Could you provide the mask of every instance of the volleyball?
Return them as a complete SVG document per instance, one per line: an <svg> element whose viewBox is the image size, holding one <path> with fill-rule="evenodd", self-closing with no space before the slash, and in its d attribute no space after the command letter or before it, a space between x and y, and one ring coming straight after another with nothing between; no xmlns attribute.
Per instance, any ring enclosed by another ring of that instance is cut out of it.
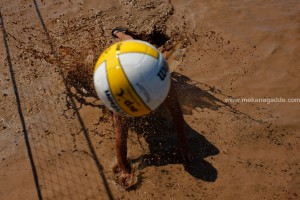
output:
<svg viewBox="0 0 300 200"><path fill-rule="evenodd" d="M168 94L171 83L171 79L168 65L161 52L152 45L147 42L138 40L126 40L114 44L106 49L97 60L94 70L94 85L98 96L109 109L118 114L124 116L139 117L145 115L156 109L164 101Z"/></svg>

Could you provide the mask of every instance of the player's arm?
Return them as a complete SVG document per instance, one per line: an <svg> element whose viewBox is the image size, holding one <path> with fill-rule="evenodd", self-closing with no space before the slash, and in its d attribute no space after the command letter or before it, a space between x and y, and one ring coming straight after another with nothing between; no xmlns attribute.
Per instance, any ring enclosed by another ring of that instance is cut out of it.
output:
<svg viewBox="0 0 300 200"><path fill-rule="evenodd" d="M126 119L114 113L114 124L115 130L116 136L115 134L116 140L116 150L117 162L119 169L120 170L126 173L130 173L131 171L130 165L127 160L127 143L128 131L128 127L126 123Z"/></svg>
<svg viewBox="0 0 300 200"><path fill-rule="evenodd" d="M175 125L178 137L178 148L181 154L184 161L191 161L193 160L193 156L188 147L187 146L185 130L185 123L180 105L178 101L177 95L175 90L173 82L172 81L170 90L165 102L170 111L172 115L173 120L173 124Z"/></svg>

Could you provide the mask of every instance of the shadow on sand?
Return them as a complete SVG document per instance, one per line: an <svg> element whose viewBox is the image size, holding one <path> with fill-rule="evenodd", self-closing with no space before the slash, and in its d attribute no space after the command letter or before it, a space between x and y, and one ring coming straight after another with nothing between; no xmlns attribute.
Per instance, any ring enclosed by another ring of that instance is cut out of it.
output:
<svg viewBox="0 0 300 200"><path fill-rule="evenodd" d="M144 137L149 146L149 154L143 155L132 161L135 162L141 162L140 167L142 169L148 166L161 166L171 164L183 164L187 172L194 177L201 180L209 182L214 182L217 178L217 170L208 162L203 159L207 157L217 155L219 152L218 148L211 143L200 133L195 130L186 123L186 128L187 140L189 147L196 158L191 163L187 164L184 163L180 155L177 151L177 140L176 131L172 123L172 119L168 109L162 106L157 111L150 115L132 121L131 130L137 133L139 137ZM216 110L220 107L220 100L216 98L208 92L201 89L190 82L190 79L182 75L175 73L173 76L175 82L175 86L178 92L178 96L180 100L185 114L192 114L192 109L201 108L206 108Z"/></svg>

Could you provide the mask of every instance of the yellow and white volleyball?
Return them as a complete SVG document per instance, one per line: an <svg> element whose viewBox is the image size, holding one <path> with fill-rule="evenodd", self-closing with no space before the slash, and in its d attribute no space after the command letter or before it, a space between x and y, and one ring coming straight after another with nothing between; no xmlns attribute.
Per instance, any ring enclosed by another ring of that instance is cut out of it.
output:
<svg viewBox="0 0 300 200"><path fill-rule="evenodd" d="M146 42L138 40L126 40L112 45L103 52L96 63L94 71L94 85L98 96L109 109L121 115L126 116L139 117L147 114L156 109L166 98L170 89L171 79L168 65L162 54L152 45Z"/></svg>

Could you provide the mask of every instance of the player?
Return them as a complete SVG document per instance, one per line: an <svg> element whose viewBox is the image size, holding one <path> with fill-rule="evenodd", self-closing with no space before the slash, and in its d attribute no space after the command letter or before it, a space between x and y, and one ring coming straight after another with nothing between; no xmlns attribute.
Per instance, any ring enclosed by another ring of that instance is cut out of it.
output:
<svg viewBox="0 0 300 200"><path fill-rule="evenodd" d="M173 83L171 83L170 91L167 97L164 102L170 111L173 119L173 123L176 127L177 134L178 138L178 149L185 163L186 162L190 162L193 160L193 156L191 152L187 146L185 134L185 124L182 111L179 103L177 97L176 93L174 89ZM127 145L128 129L128 125L126 117L121 116L114 112L113 115L115 129L116 139L116 145L117 165L115 168L122 173L121 178L125 181L130 175L131 171L131 167L127 159ZM127 40L132 40L133 38L128 34L128 30L124 28L116 28L112 30L112 35L122 41Z"/></svg>

